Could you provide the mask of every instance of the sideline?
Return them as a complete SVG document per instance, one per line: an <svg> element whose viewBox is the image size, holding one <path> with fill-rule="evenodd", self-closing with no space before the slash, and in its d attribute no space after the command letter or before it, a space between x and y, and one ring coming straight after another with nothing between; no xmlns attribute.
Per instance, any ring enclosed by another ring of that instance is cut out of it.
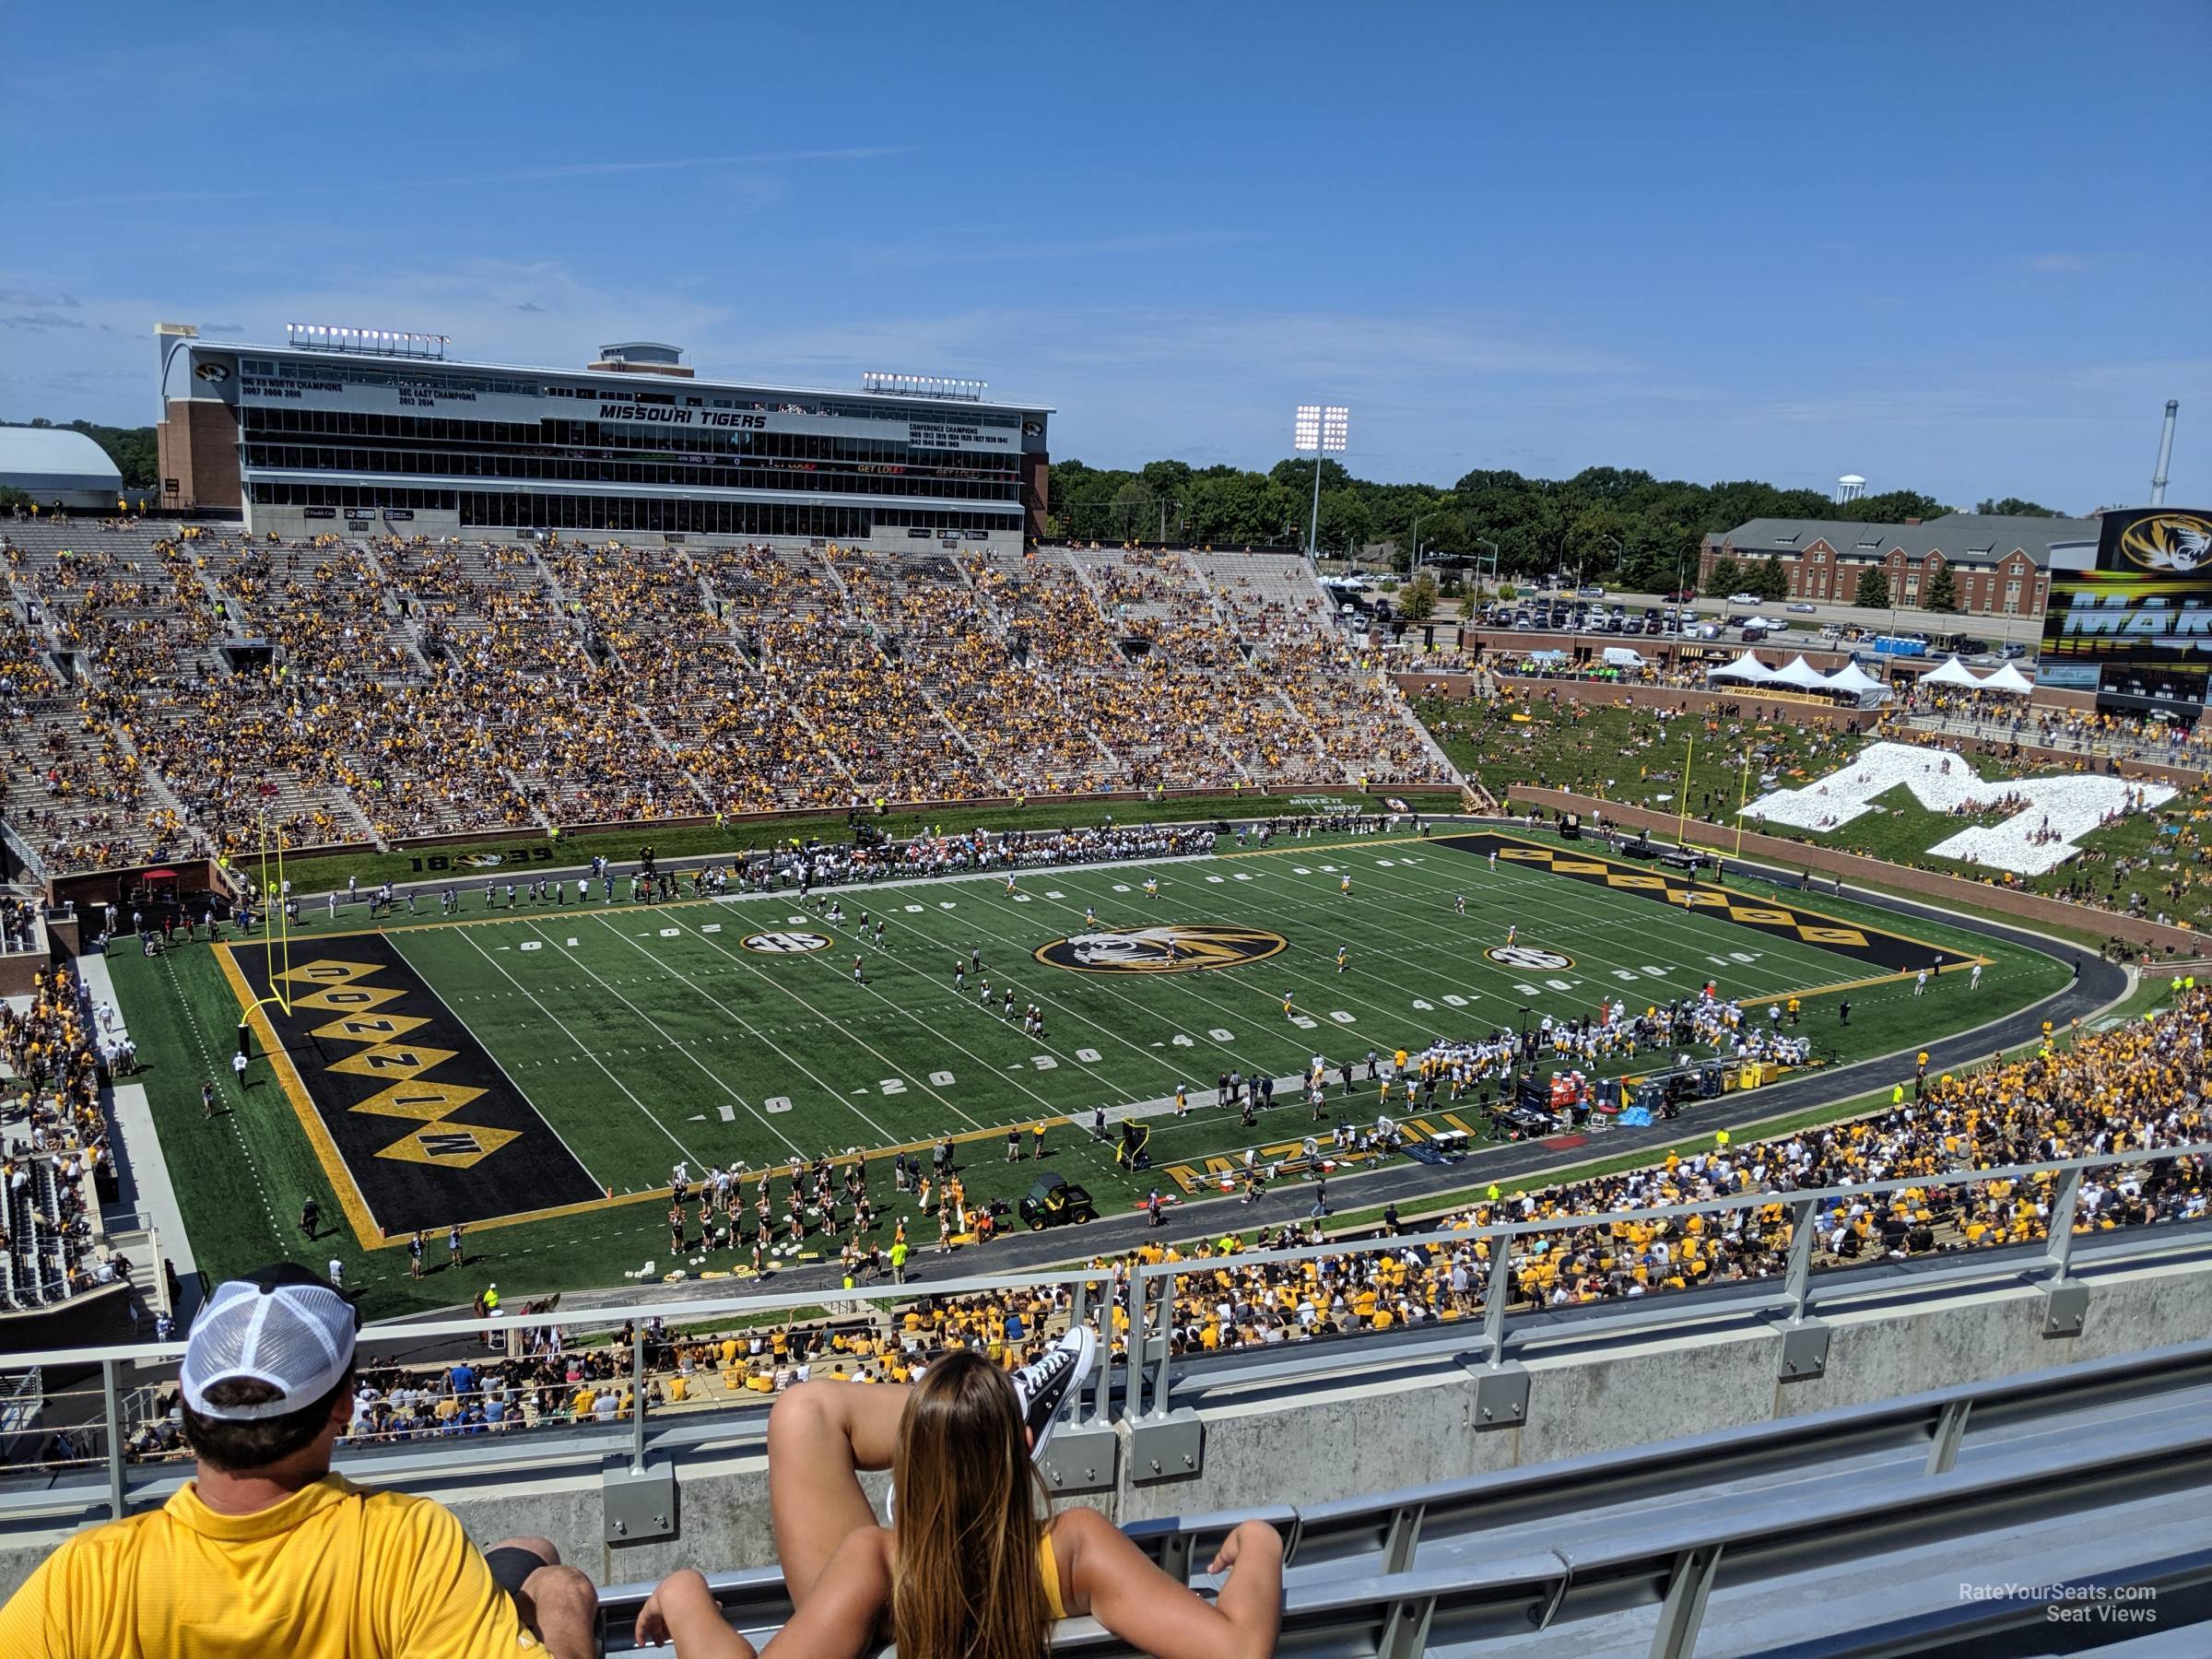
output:
<svg viewBox="0 0 2212 1659"><path fill-rule="evenodd" d="M199 1283L191 1238L185 1227L145 1086L135 1082L111 1083L108 1105L121 1151L117 1171L122 1183L119 1207L141 1212L159 1236L161 1257L177 1270L180 1293L178 1305L171 1311L181 1330L186 1328L198 1302ZM104 957L86 952L72 962L96 1007L102 1003L113 1011L112 1036L127 1037L127 1025ZM161 1263L149 1265L158 1281L161 1275Z"/></svg>

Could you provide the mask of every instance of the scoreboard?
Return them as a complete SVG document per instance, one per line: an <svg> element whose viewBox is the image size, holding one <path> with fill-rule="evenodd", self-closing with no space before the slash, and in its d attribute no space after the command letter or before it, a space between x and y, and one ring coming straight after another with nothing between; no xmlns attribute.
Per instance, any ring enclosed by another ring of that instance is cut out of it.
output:
<svg viewBox="0 0 2212 1659"><path fill-rule="evenodd" d="M2109 512L2102 519L2094 570L2052 572L2037 680L2040 688L2097 693L2102 703L2135 709L2172 708L2192 717L2202 712L2212 663L2212 512L2163 509Z"/></svg>

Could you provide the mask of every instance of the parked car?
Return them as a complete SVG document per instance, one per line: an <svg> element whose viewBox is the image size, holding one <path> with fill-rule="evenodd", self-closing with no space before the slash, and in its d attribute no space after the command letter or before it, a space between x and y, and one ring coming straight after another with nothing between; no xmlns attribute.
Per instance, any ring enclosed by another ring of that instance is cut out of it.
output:
<svg viewBox="0 0 2212 1659"><path fill-rule="evenodd" d="M1601 585L1590 584L1580 587L1575 590L1576 597L1585 599L1602 599L1605 595L1605 590Z"/></svg>
<svg viewBox="0 0 2212 1659"><path fill-rule="evenodd" d="M1727 602L1731 605L1756 606L1760 602L1759 595L1748 593L1740 592L1730 595Z"/></svg>
<svg viewBox="0 0 2212 1659"><path fill-rule="evenodd" d="M1746 644L1756 644L1765 640L1768 636L1768 630L1759 627L1747 626L1740 630L1740 638Z"/></svg>
<svg viewBox="0 0 2212 1659"><path fill-rule="evenodd" d="M1817 614L1817 606L1809 602L1798 602L1788 605L1785 608L1788 612L1795 614Z"/></svg>
<svg viewBox="0 0 2212 1659"><path fill-rule="evenodd" d="M1830 640L1840 640L1845 637L1845 630L1841 625L1830 623L1822 626L1819 632L1821 638Z"/></svg>

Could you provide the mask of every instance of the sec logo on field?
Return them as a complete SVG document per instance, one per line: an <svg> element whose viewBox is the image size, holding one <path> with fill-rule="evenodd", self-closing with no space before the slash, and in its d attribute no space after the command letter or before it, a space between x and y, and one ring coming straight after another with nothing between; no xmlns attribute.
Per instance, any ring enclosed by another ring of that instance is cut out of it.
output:
<svg viewBox="0 0 2212 1659"><path fill-rule="evenodd" d="M1493 947L1484 953L1488 959L1504 966L1527 971L1559 971L1574 967L1574 959L1565 954L1538 947L1517 946Z"/></svg>
<svg viewBox="0 0 2212 1659"><path fill-rule="evenodd" d="M1117 932L1100 931L1053 941L1032 953L1039 961L1079 971L1161 973L1228 968L1269 958L1288 947L1288 939L1269 930L1226 924L1169 924Z"/></svg>
<svg viewBox="0 0 2212 1659"><path fill-rule="evenodd" d="M826 949L832 943L830 938L816 933L802 931L774 931L751 934L740 939L740 947L746 950L767 954L798 954Z"/></svg>

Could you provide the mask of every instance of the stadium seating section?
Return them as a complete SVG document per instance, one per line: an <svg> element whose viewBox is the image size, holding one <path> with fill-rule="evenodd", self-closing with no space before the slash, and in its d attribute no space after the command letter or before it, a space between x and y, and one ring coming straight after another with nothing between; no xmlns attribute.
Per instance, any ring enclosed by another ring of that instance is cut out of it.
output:
<svg viewBox="0 0 2212 1659"><path fill-rule="evenodd" d="M848 548L506 546L340 538L281 544L205 526L79 523L12 524L1 537L0 694L13 712L2 812L51 874L240 848L266 817L297 848L475 831L911 800L942 801L1106 791L1450 782L1451 769L1383 677L1355 659L1304 565L1286 557L1108 550L870 552Z"/></svg>

